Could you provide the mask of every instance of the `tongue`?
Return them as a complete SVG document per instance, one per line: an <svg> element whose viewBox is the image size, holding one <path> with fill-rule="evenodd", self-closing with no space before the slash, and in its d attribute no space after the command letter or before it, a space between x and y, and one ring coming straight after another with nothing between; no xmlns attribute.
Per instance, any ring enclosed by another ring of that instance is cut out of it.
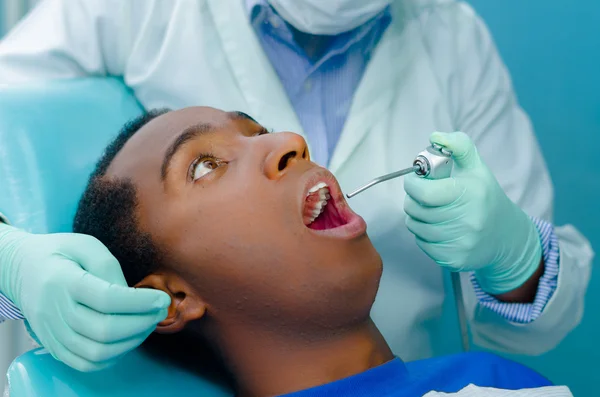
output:
<svg viewBox="0 0 600 397"><path fill-rule="evenodd" d="M343 224L342 220L336 216L331 213L335 212L326 208L323 213L316 218L312 223L308 225L309 228L315 230L323 230L332 229L339 226Z"/></svg>

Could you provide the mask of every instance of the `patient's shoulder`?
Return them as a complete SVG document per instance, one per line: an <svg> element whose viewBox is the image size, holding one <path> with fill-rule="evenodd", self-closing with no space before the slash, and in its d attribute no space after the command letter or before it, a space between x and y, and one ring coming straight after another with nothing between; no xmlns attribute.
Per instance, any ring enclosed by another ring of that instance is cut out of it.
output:
<svg viewBox="0 0 600 397"><path fill-rule="evenodd" d="M515 389L532 388L553 385L550 381L535 371L519 363L499 356L495 354L483 352L472 352L440 357L412 362L407 364L409 371L419 378L424 374L436 374L443 389L437 389L438 391L455 392L470 384L482 387L491 387L505 389Z"/></svg>

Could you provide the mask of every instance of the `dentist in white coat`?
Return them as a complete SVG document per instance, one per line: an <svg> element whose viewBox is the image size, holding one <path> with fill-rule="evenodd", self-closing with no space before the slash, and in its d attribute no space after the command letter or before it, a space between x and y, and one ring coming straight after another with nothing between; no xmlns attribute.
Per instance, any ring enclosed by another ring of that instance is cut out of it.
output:
<svg viewBox="0 0 600 397"><path fill-rule="evenodd" d="M463 296L475 343L500 351L537 355L553 348L580 322L593 253L586 239L572 227L552 225L553 187L530 123L517 102L511 82L484 23L465 2L445 0L45 0L0 43L0 84L92 76L120 75L146 108L202 105L247 112L268 128L298 132L306 138L314 161L329 168L347 191L378 175L405 168L432 140L453 149L456 163L452 180L432 181L411 177L379 185L352 199L351 205L368 223L370 236L383 258L385 270L372 316L395 352L407 361L436 354L436 339L458 331L441 327L442 304L447 295L443 285L443 268L461 272ZM103 265L85 263L105 249L90 237L70 235L34 236L6 225L0 228L0 311L6 319L24 315L42 343L58 358L83 371L110 365L118 355L138 345L164 314L159 295L137 296L132 303L109 299L108 289L116 284L127 293L115 259L105 254ZM94 282L97 303L81 316L103 329L123 327L110 343L65 313L92 297L72 286L83 276ZM61 290L67 298L52 304L53 292ZM127 313L127 318L115 323L112 313ZM435 131L464 131L456 134L431 133Z"/></svg>

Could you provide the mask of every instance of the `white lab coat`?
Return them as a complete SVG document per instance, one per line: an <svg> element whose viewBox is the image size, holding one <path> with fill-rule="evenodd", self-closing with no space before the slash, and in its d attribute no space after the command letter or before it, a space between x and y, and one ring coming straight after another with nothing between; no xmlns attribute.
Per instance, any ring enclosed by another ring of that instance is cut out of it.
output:
<svg viewBox="0 0 600 397"><path fill-rule="evenodd" d="M461 130L471 135L508 196L532 216L552 220L553 187L529 121L516 100L509 77L484 24L467 4L449 0L399 0L393 4L394 19L375 52L355 96L348 119L329 166L347 191L375 176L406 167L427 144L430 132ZM279 80L250 25L243 0L45 0L0 46L0 83L94 75L122 75L145 108L202 105L247 112L268 128L304 133ZM383 258L385 270L372 316L396 354L408 360L436 355L439 338L454 330L441 330L442 303L452 294L444 290L443 274L439 267L419 250L404 224L403 200L405 195L401 179L377 186L351 200L352 207L367 220L369 235ZM558 288L538 320L526 325L517 325L478 305L467 276L463 275L464 298L475 343L500 351L538 354L554 347L581 319L593 252L587 240L572 227L568 226L556 230L560 240L560 270Z"/></svg>

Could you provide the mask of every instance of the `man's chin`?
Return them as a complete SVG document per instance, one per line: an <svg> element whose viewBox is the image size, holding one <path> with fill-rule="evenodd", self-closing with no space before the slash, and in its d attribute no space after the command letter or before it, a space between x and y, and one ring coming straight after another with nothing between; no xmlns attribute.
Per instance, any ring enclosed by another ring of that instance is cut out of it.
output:
<svg viewBox="0 0 600 397"><path fill-rule="evenodd" d="M344 277L340 276L340 280L345 280L348 284L346 292L348 301L361 306L365 308L367 314L368 314L375 300L378 291L383 270L383 265L382 258L366 237L368 244L364 244L361 250L348 257L344 271Z"/></svg>
<svg viewBox="0 0 600 397"><path fill-rule="evenodd" d="M364 235L349 243L348 251L347 254L357 266L363 269L373 271L375 274L370 277L376 277L378 283L383 269L383 265L382 258L378 251L376 250L367 234Z"/></svg>

